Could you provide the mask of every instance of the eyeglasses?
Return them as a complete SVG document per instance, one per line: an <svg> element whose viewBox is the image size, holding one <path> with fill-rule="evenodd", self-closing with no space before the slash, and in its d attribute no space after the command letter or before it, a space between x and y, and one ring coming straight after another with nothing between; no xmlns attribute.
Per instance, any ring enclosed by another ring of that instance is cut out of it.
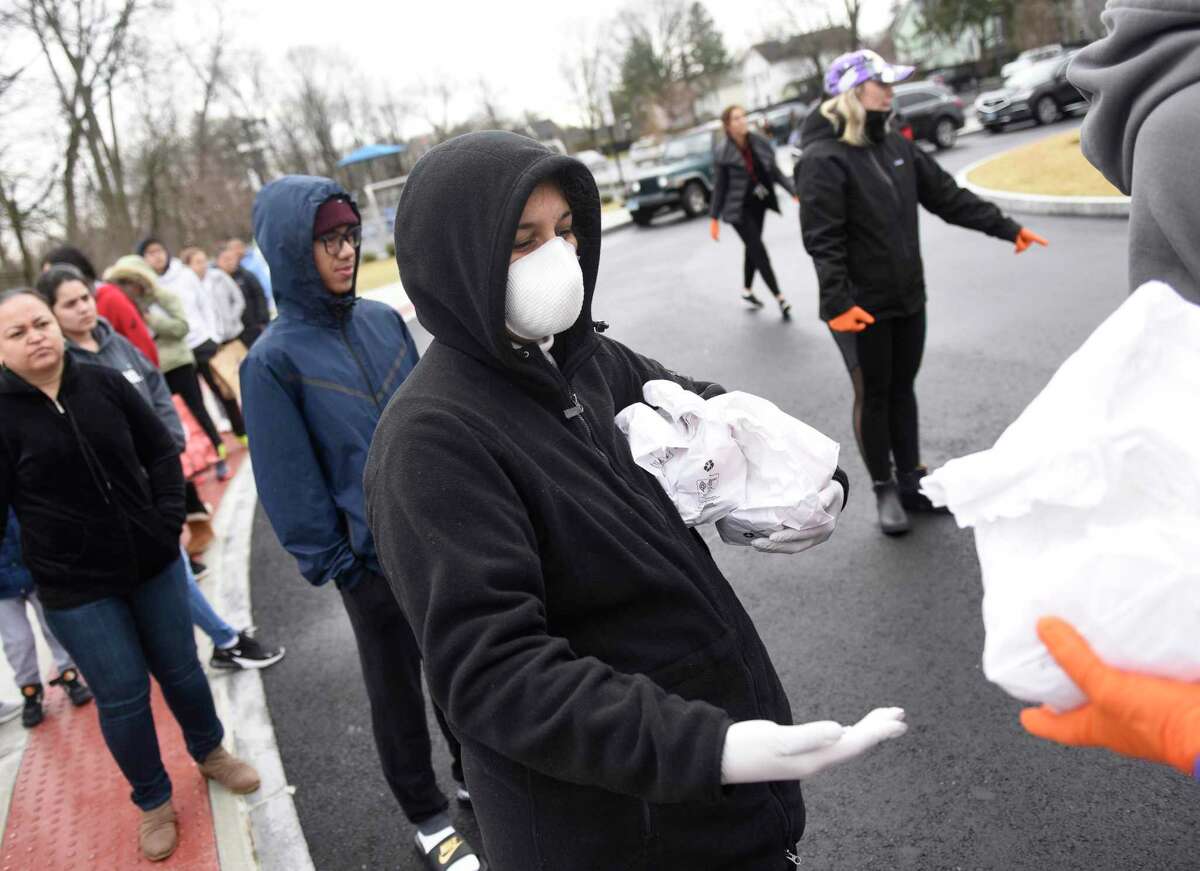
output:
<svg viewBox="0 0 1200 871"><path fill-rule="evenodd" d="M327 255L335 257L341 252L343 244L349 243L352 248L356 249L360 246L362 237L362 226L356 226L344 232L331 231L318 237Z"/></svg>

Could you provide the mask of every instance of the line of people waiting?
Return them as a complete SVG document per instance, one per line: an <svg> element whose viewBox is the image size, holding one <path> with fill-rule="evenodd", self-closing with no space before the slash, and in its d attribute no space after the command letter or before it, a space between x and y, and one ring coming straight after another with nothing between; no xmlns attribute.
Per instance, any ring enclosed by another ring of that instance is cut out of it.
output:
<svg viewBox="0 0 1200 871"><path fill-rule="evenodd" d="M196 583L208 570L197 560L213 539L210 512L192 480L211 466L218 479L228 478L227 449L205 405L200 380L207 384L244 445L235 368L270 320L270 302L258 278L241 266L238 240L222 244L213 269L199 249L186 250L188 266L168 257L161 242L141 246L151 260L133 254L119 259L98 283L92 262L77 248L63 245L47 253L36 287L0 293L0 404L5 424L0 439L0 512L6 519L0 561L0 633L23 703L0 707L0 722L20 714L26 728L44 719L43 694L30 611L37 617L59 673L50 683L61 686L76 707L96 698L102 734L143 813L139 834L141 850L150 859L163 859L174 850L178 833L150 710L148 673L154 675L202 773L239 793L258 789L257 773L219 746L223 733L197 653L193 625L211 638L213 669L266 668L285 654L255 638L252 627L235 629L216 612ZM198 451L187 443L190 427L210 442ZM213 364L227 350L234 351L222 377Z"/></svg>

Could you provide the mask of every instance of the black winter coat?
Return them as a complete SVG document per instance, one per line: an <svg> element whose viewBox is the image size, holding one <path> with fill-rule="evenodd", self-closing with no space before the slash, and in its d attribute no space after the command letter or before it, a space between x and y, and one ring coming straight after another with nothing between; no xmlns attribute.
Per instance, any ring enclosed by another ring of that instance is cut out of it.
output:
<svg viewBox="0 0 1200 871"><path fill-rule="evenodd" d="M185 515L183 475L174 439L147 402L118 370L77 362L68 355L57 403L7 368L0 372L0 514L5 517L10 503L20 521L23 558L35 580L42 603L49 609L73 608L98 599L126 594L180 558L179 539Z"/></svg>
<svg viewBox="0 0 1200 871"><path fill-rule="evenodd" d="M740 151L731 139L726 137L717 148L714 187L710 205L710 216L732 224L741 224L743 206L751 188L750 177ZM769 208L779 213L779 206L775 191L775 184L779 184L791 194L795 192L792 182L778 167L772 145L764 138L754 133L748 133L757 180L769 191L765 202Z"/></svg>
<svg viewBox="0 0 1200 871"><path fill-rule="evenodd" d="M243 331L239 337L248 350L270 322L270 311L266 296L261 284L255 276L239 265L231 276L241 291L245 300L245 306L242 316Z"/></svg>
<svg viewBox="0 0 1200 871"><path fill-rule="evenodd" d="M959 187L948 173L915 143L892 131L881 142L859 147L840 142L833 124L816 110L809 115L802 130L802 155L794 171L800 199L800 219L803 242L816 267L820 293L820 318L827 321L858 305L879 319L913 315L923 308L926 298L919 236L918 203L946 221L1014 242L1021 226L1004 215L996 206Z"/></svg>
<svg viewBox="0 0 1200 871"><path fill-rule="evenodd" d="M613 416L640 398L645 380L667 377L698 393L715 395L721 388L679 376L594 331L590 306L599 262L599 198L586 167L513 133L480 133L452 139L425 154L408 179L396 222L397 257L408 294L435 342L382 414L366 467L367 513L382 565L412 625L423 655L430 693L464 747L462 760L493 871L640 871L644 869L784 869L805 822L800 790L795 782L721 788L720 763L727 727L735 720L759 718L791 723L788 700L756 629L699 536L687 527L657 482L635 464ZM504 328L506 274L520 212L535 185L551 176L567 179L587 296L579 320L555 339L552 363L536 345L513 348Z"/></svg>

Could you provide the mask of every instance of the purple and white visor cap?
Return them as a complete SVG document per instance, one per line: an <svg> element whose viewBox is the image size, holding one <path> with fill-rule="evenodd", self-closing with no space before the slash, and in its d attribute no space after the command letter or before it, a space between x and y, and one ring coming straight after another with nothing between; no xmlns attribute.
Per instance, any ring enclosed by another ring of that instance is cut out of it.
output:
<svg viewBox="0 0 1200 871"><path fill-rule="evenodd" d="M864 49L841 55L833 62L826 75L825 86L828 93L835 96L846 92L869 80L875 80L885 84L894 84L905 80L913 74L915 67L909 66L888 64L880 55L873 51Z"/></svg>

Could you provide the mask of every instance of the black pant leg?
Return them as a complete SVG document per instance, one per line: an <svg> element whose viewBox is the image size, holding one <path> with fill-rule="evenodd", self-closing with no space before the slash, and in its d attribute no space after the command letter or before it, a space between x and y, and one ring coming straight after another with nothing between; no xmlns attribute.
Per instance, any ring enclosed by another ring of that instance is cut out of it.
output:
<svg viewBox="0 0 1200 871"><path fill-rule="evenodd" d="M195 366L189 363L163 374L171 392L180 396L191 413L219 453L222 446L221 438L205 407Z"/></svg>
<svg viewBox="0 0 1200 871"><path fill-rule="evenodd" d="M890 408L892 394L893 338L893 320L879 320L857 334L856 351L862 378L861 432L863 453L873 481L885 481L892 477Z"/></svg>
<svg viewBox="0 0 1200 871"><path fill-rule="evenodd" d="M385 778L407 818L415 824L446 810L449 804L438 786L431 762L431 747L421 680L421 660L413 632L384 577L367 572L359 583L350 590L341 592L356 640L365 684L370 704L374 737Z"/></svg>
<svg viewBox="0 0 1200 871"><path fill-rule="evenodd" d="M746 247L746 258L762 276L771 293L776 296L780 295L778 284L766 249L762 239L763 226L767 207L758 199L750 196L744 204L742 212L742 224L735 225Z"/></svg>
<svg viewBox="0 0 1200 871"><path fill-rule="evenodd" d="M924 309L916 314L893 321L892 372L890 411L891 444L897 470L902 473L913 471L920 462L918 408L915 392L915 382L922 359L926 333L926 315Z"/></svg>
<svg viewBox="0 0 1200 871"><path fill-rule="evenodd" d="M197 360L197 371L222 406L229 420L234 433L238 437L244 436L246 432L241 410L236 400L232 398L226 398L222 393L212 372L209 358L201 362Z"/></svg>

